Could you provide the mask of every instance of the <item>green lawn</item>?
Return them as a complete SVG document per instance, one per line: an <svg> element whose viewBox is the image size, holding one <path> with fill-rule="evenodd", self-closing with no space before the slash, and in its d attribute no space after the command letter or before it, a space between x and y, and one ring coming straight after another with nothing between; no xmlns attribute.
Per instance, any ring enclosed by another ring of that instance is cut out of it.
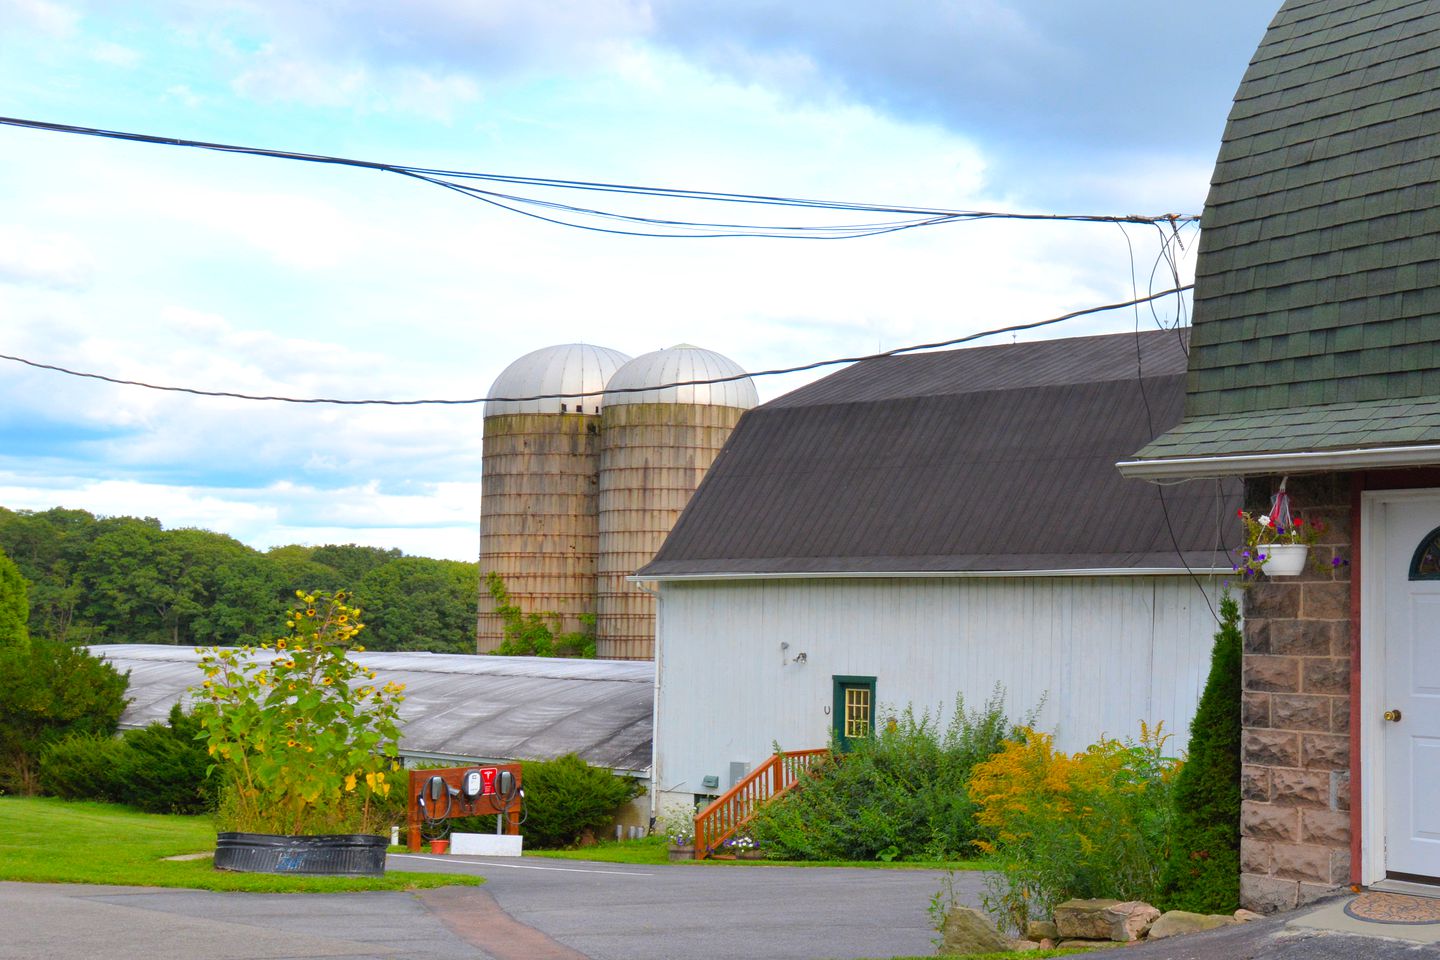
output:
<svg viewBox="0 0 1440 960"><path fill-rule="evenodd" d="M276 892L333 892L412 889L483 882L482 878L461 875L390 872L379 878L307 877L215 871L210 860L168 861L164 857L213 851L216 833L209 817L152 815L111 804L63 801L49 798L0 797L0 880L180 887L225 891Z"/></svg>
<svg viewBox="0 0 1440 960"><path fill-rule="evenodd" d="M668 841L664 836L651 836L639 840L605 841L587 847L563 850L525 850L525 856L617 863L650 864L668 863ZM984 861L932 862L830 861L728 860L708 859L704 861L680 861L691 865L738 866L854 867L877 869L938 869L969 870L986 869Z"/></svg>

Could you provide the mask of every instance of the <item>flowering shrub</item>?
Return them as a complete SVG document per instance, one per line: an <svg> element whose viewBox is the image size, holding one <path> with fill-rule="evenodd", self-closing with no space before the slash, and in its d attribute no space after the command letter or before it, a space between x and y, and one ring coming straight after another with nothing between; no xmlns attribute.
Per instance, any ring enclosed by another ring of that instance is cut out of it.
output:
<svg viewBox="0 0 1440 960"><path fill-rule="evenodd" d="M668 839L671 844L678 847L691 847L694 843L694 817L702 809L699 803L692 808L674 807L669 809L659 822L660 830Z"/></svg>
<svg viewBox="0 0 1440 960"><path fill-rule="evenodd" d="M1106 739L1072 755L1054 750L1053 736L1025 728L1017 739L1005 742L1000 752L976 766L967 791L978 808L976 820L989 836L976 844L993 857L996 865L982 901L987 909L1020 931L1028 920L1049 916L1055 903L1072 898L1147 899L1153 895L1165 862L1172 815L1170 799L1180 761L1162 755L1169 738L1160 726L1142 725L1139 743Z"/></svg>
<svg viewBox="0 0 1440 960"><path fill-rule="evenodd" d="M393 759L399 739L398 710L403 698L403 683L374 684L376 674L347 657L350 651L364 651L354 641L362 626L359 609L345 605L345 593L297 593L298 603L288 616L285 636L253 647L199 649L204 676L194 714L202 729L199 736L226 785L217 819L221 829L283 834L372 833L384 829L392 776L401 768Z"/></svg>
<svg viewBox="0 0 1440 960"><path fill-rule="evenodd" d="M755 840L747 834L742 833L728 838L722 846L727 854L738 854L758 849Z"/></svg>

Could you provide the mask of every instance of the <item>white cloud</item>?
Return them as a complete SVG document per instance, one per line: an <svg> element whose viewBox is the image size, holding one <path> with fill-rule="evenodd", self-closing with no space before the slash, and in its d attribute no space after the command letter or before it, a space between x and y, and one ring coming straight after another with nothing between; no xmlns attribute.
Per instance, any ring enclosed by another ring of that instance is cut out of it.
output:
<svg viewBox="0 0 1440 960"><path fill-rule="evenodd" d="M124 68L131 68L137 65L143 58L138 50L109 41L102 41L95 44L92 48L92 57L96 60L103 63Z"/></svg>
<svg viewBox="0 0 1440 960"><path fill-rule="evenodd" d="M72 235L34 229L16 224L0 224L0 283L31 284L60 289L81 289L88 285L93 271L93 257L85 244Z"/></svg>
<svg viewBox="0 0 1440 960"><path fill-rule="evenodd" d="M30 27L52 37L66 37L72 34L80 18L76 11L62 4L48 0L0 0L0 21L11 25L12 29Z"/></svg>

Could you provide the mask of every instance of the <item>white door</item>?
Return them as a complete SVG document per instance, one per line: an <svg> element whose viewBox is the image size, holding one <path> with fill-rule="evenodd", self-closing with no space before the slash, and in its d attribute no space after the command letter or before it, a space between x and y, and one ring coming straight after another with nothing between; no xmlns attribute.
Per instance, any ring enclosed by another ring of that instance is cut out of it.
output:
<svg viewBox="0 0 1440 960"><path fill-rule="evenodd" d="M1384 689L1379 706L1385 718L1364 718L1367 723L1381 722L1384 763L1385 872L1388 877L1440 880L1440 499L1393 499L1385 505L1380 569L1375 571L1383 580L1385 666Z"/></svg>

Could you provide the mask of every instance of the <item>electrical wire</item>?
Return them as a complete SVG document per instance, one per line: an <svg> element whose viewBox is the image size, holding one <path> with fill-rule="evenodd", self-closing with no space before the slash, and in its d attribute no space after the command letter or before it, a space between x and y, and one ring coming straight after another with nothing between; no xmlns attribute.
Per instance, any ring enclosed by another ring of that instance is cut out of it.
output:
<svg viewBox="0 0 1440 960"><path fill-rule="evenodd" d="M850 239L948 223L997 219L1030 221L1107 222L1178 226L1198 221L1197 215L1167 214L1158 216L1030 213L963 210L828 200L500 174L425 167L179 138L0 116L0 125L57 133L365 169L405 176L438 186L507 211L557 225L605 233L644 237L683 238L747 237L825 239ZM579 191L678 201L695 201L797 209L891 215L902 218L861 223L790 225L671 219L623 213L479 187L476 182L548 190ZM588 219L622 224L618 227L581 222Z"/></svg>
<svg viewBox="0 0 1440 960"><path fill-rule="evenodd" d="M1125 238L1129 253L1132 291L1135 296L1135 346L1137 370L1137 385L1145 411L1147 424L1147 434L1152 442L1156 436L1152 408L1145 389L1142 353L1140 335L1140 301L1138 297L1138 285L1135 273L1134 249L1124 224L1117 224ZM1208 607L1216 624L1220 624L1220 618L1202 583L1188 562L1178 541L1165 497L1164 487L1156 487L1156 492L1167 532L1177 557ZM1184 336L1183 332L1177 331L1180 336ZM1154 272L1152 267L1152 282Z"/></svg>
<svg viewBox="0 0 1440 960"><path fill-rule="evenodd" d="M823 360L787 367L769 369L714 378L678 381L640 387L517 396L501 396L455 399L423 399L403 400L379 399L301 398L277 395L260 395L158 384L75 370L8 354L0 354L1 359L38 369L120 385L206 397L305 404L409 406L432 405L474 405L489 401L520 402L581 397L600 392L610 394L639 393L672 387L706 385L803 372L830 366L876 360L922 351L949 347L1001 334L1040 328L1082 316L1118 309L1135 307L1166 296L1177 295L1192 288L1185 286L1125 302L1085 308L1043 320L992 329L932 343L911 345L866 355Z"/></svg>

